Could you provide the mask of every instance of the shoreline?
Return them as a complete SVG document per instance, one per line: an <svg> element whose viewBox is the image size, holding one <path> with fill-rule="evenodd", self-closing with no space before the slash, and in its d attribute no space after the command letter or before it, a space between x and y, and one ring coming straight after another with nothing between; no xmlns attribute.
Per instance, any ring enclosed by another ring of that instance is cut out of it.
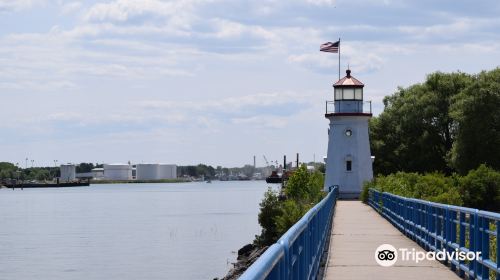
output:
<svg viewBox="0 0 500 280"><path fill-rule="evenodd" d="M144 183L181 183L192 182L192 181L184 179L161 179L159 180L92 180L91 179L90 184L130 184L137 183L141 184Z"/></svg>

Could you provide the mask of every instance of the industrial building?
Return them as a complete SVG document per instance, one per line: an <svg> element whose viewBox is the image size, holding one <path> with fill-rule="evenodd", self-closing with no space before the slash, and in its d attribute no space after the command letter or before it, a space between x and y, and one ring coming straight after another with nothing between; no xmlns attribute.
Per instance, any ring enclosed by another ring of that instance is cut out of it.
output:
<svg viewBox="0 0 500 280"><path fill-rule="evenodd" d="M177 177L177 165L173 164L159 164L160 174L161 179L176 179Z"/></svg>
<svg viewBox="0 0 500 280"><path fill-rule="evenodd" d="M104 168L93 168L91 171L92 177L95 179L104 179Z"/></svg>
<svg viewBox="0 0 500 280"><path fill-rule="evenodd" d="M177 166L173 164L169 164L147 163L136 164L136 180L154 180L169 179L173 179L177 178Z"/></svg>
<svg viewBox="0 0 500 280"><path fill-rule="evenodd" d="M71 164L65 164L60 166L61 175L60 180L62 182L66 182L73 181L77 178L85 178L97 180L152 180L173 179L177 179L177 165L173 164L151 163L142 163L135 165L119 163L115 163L113 164L104 164L102 168L95 168L90 171L92 172L82 173L76 173L75 165Z"/></svg>
<svg viewBox="0 0 500 280"><path fill-rule="evenodd" d="M154 180L159 179L159 164L143 163L136 165L136 179L139 180Z"/></svg>
<svg viewBox="0 0 500 280"><path fill-rule="evenodd" d="M129 164L122 164L118 163L116 164L104 164L104 168L103 173L104 179L109 180L131 180L132 178L132 166Z"/></svg>
<svg viewBox="0 0 500 280"><path fill-rule="evenodd" d="M64 164L60 165L60 177L59 181L62 182L68 182L75 181L76 177L76 168L74 164L73 164L67 163L69 164Z"/></svg>

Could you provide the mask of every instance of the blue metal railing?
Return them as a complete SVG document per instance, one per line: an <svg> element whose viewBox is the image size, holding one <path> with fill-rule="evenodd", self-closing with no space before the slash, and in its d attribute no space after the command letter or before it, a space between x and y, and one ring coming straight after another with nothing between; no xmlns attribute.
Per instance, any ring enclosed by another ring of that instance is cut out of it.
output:
<svg viewBox="0 0 500 280"><path fill-rule="evenodd" d="M312 279L316 279L318 272L321 259L326 241L330 232L330 227L335 205L338 195L338 187L332 187L326 197L311 209L294 225L274 244L267 249L245 272L239 279L242 280L261 280L265 279L280 280L290 280L295 279L299 280Z"/></svg>
<svg viewBox="0 0 500 280"><path fill-rule="evenodd" d="M450 252L457 250L461 252L481 252L481 257L472 261L465 261L449 260L452 271L457 271L461 277L468 275L470 279L492 279L500 280L500 214L469 208L443 204L403 197L370 189L368 203L402 232L415 241L426 250L438 251L443 249Z"/></svg>

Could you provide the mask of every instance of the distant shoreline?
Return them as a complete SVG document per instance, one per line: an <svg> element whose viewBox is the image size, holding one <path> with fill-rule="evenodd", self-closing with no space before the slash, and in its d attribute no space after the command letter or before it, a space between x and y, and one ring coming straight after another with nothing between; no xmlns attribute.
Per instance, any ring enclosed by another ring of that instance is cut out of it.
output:
<svg viewBox="0 0 500 280"><path fill-rule="evenodd" d="M182 179L178 178L180 179L170 179L150 180L92 180L91 179L90 184L122 184L141 183L180 183L191 182L190 180Z"/></svg>

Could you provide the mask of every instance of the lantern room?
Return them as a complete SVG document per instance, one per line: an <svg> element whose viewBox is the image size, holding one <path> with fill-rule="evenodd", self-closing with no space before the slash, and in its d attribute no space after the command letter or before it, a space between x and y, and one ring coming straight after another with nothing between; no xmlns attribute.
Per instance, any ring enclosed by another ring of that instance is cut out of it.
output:
<svg viewBox="0 0 500 280"><path fill-rule="evenodd" d="M363 90L364 84L352 76L351 75L351 70L347 68L346 72L346 76L341 79L334 84L333 83L334 91L334 95L335 111L332 113L363 113Z"/></svg>

